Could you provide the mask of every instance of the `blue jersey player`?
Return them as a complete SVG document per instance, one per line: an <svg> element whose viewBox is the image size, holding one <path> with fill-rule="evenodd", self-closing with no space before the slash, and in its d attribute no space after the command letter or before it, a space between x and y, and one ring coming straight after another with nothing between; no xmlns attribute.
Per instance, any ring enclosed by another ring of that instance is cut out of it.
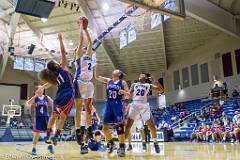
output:
<svg viewBox="0 0 240 160"><path fill-rule="evenodd" d="M36 145L38 142L40 132L46 132L47 130L47 126L49 118L48 111L48 106L49 102L51 105L53 102L53 100L48 96L43 94L44 92L44 90L38 90L33 97L26 102L26 105L35 107L34 117L34 121L33 130L34 131L33 142L32 155L36 155L37 151L36 150ZM53 146L49 144L48 149L51 152L49 153L53 153Z"/></svg>
<svg viewBox="0 0 240 160"><path fill-rule="evenodd" d="M112 153L114 144L113 143L112 136L110 132L110 126L116 126L116 128L118 136L119 144L119 148L117 152L120 157L124 157L125 155L125 149L124 120L125 116L124 115L124 104L123 99L124 101L124 95L129 96L130 96L128 92L128 86L126 82L127 81L122 80L123 78L123 73L119 70L114 70L112 74L112 79L108 78L100 76L99 77L98 70L98 64L96 64L95 73L95 78L99 81L104 83L107 84L106 95L107 95L106 99L107 99L105 111L103 121L103 131L106 138L108 142L108 153Z"/></svg>
<svg viewBox="0 0 240 160"><path fill-rule="evenodd" d="M100 118L96 111L96 109L93 105L92 107L92 130L94 131L98 129L98 125L100 122Z"/></svg>
<svg viewBox="0 0 240 160"><path fill-rule="evenodd" d="M52 86L53 85L57 85L58 89L54 100L54 104L53 111L48 124L46 136L44 138L45 142L49 144L53 142L54 145L56 145L61 133L61 131L63 127L68 114L74 102L75 94L73 82L73 78L67 68L67 61L65 48L63 42L62 35L58 33L58 37L60 44L61 56L61 60L60 64L55 61L50 61L47 65L47 69L42 70L39 74L39 79L46 83L40 87L42 88L40 89L46 89ZM58 119L58 123L56 125L56 132L52 137L52 130L53 126Z"/></svg>

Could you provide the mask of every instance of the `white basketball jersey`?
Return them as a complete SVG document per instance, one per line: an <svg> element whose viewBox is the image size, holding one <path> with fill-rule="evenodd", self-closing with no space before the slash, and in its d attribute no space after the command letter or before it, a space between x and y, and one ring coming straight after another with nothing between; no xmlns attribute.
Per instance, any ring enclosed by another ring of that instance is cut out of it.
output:
<svg viewBox="0 0 240 160"><path fill-rule="evenodd" d="M85 81L90 81L93 77L93 62L92 57L86 54L83 54L80 58L75 61L76 72L75 75L75 79L77 79Z"/></svg>
<svg viewBox="0 0 240 160"><path fill-rule="evenodd" d="M139 83L135 83L134 87L133 100L134 101L138 101L147 102L147 96L149 92L150 88L150 84L148 83L141 83L137 82Z"/></svg>

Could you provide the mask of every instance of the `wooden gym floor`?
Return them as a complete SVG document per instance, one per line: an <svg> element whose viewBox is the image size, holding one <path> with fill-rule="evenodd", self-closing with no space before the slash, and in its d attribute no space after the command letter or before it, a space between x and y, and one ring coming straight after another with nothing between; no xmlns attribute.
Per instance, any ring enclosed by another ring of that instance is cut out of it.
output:
<svg viewBox="0 0 240 160"><path fill-rule="evenodd" d="M154 153L154 149L152 145L148 146L147 152L142 152L140 143L133 143L133 151L126 153L126 158L121 158L117 156L116 151L109 155L104 152L94 152L90 151L88 155L80 155L79 150L79 146L74 142L61 142L55 149L55 155L53 156L49 155L47 151L47 146L41 141L37 147L38 155L39 156L33 159L44 159L67 160L87 160L85 159L94 160L120 159L135 160L240 160L240 145L232 144L218 144L196 143L190 143L186 142L182 143L181 142L165 143L160 143L161 153L159 154ZM7 159L23 159L25 160L33 158L30 155L32 144L29 142L10 142L6 143L1 141L0 146L0 160Z"/></svg>

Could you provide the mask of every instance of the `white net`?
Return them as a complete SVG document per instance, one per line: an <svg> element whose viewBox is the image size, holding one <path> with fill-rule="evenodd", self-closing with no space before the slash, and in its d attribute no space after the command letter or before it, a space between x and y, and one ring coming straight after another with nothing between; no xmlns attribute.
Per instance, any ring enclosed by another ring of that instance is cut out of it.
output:
<svg viewBox="0 0 240 160"><path fill-rule="evenodd" d="M12 118L15 116L15 110L8 110L8 115L11 119Z"/></svg>

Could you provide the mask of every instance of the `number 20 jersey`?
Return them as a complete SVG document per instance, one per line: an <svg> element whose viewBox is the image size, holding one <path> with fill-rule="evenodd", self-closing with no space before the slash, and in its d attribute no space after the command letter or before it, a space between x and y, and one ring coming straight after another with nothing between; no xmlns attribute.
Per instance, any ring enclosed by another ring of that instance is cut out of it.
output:
<svg viewBox="0 0 240 160"><path fill-rule="evenodd" d="M143 83L137 82L139 83L135 83L134 88L133 97L133 101L136 101L147 102L147 96L149 92L150 88L151 87L149 83Z"/></svg>
<svg viewBox="0 0 240 160"><path fill-rule="evenodd" d="M115 84L113 80L110 80L107 85L106 94L108 102L110 100L118 101L122 101L123 99L123 95L120 95L119 92L122 88L123 90L122 81L123 80L120 80L116 83Z"/></svg>
<svg viewBox="0 0 240 160"><path fill-rule="evenodd" d="M75 60L75 65L76 71L74 79L78 80L89 81L93 78L93 61L91 56L87 54L83 54L79 59Z"/></svg>

